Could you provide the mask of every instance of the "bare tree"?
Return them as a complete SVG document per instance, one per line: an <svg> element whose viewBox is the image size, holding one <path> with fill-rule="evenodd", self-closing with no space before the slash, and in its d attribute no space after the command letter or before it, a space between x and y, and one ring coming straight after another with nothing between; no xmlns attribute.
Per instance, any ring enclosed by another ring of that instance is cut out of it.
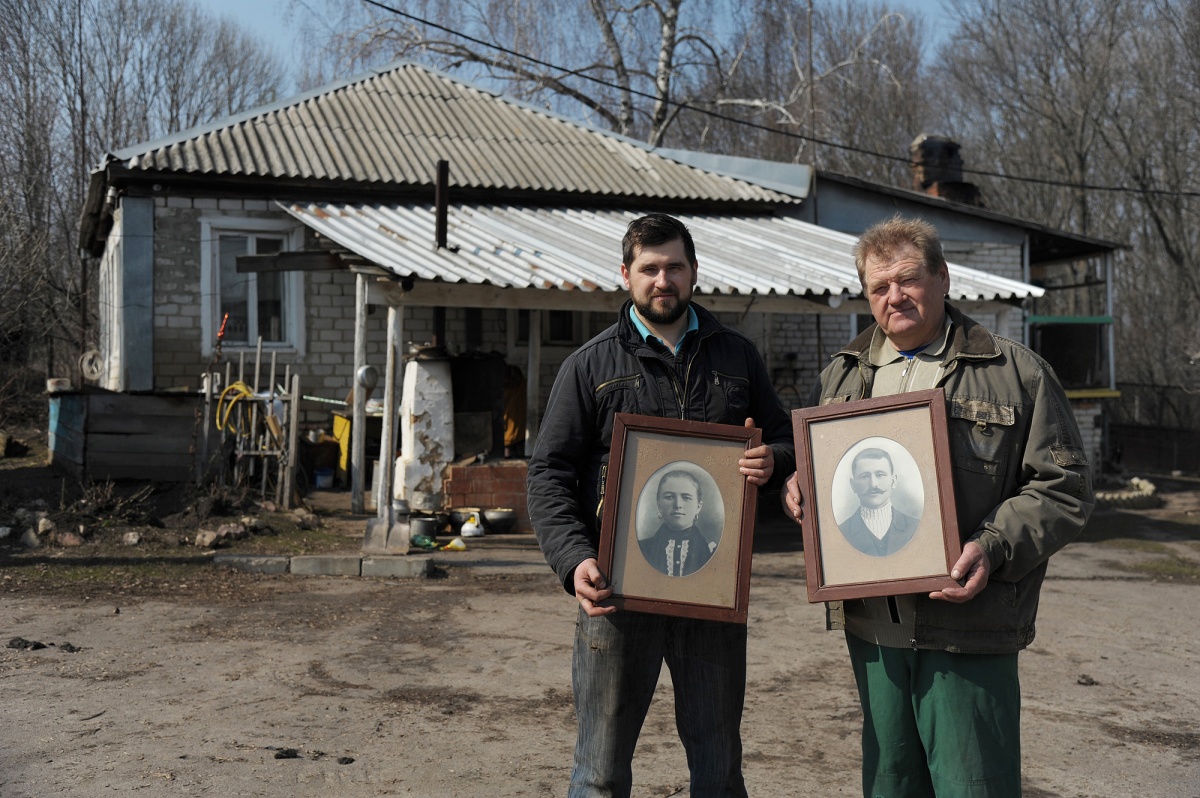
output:
<svg viewBox="0 0 1200 798"><path fill-rule="evenodd" d="M369 6L350 9L334 1L327 17L340 10L343 15L325 31L327 62L306 77L309 84L399 58L410 58L496 85L505 93L648 142L797 161L804 153L802 136L843 134L850 102L889 102L869 115L887 121L887 141L863 140L860 146L868 150L883 143L900 157L919 128L914 119L923 113L920 28L881 5L848 2L820 4L814 14L805 0L646 0L628 4L610 0L475 0L453 3L425 0L404 5L406 18ZM890 87L880 91L869 85L882 77ZM761 126L750 131L739 120Z"/></svg>
<svg viewBox="0 0 1200 798"><path fill-rule="evenodd" d="M80 257L76 246L78 217L89 172L107 151L181 130L274 98L285 77L277 58L244 33L181 0L0 0L0 129L0 371L0 406L10 397L2 386L13 385L12 373L32 367L42 374L71 374L80 349L91 345L89 263Z"/></svg>
<svg viewBox="0 0 1200 798"><path fill-rule="evenodd" d="M907 184L909 171L905 162L909 144L920 131L940 129L942 112L934 101L922 60L924 21L919 14L893 12L886 3L846 2L816 6L811 18L806 4L762 0L745 8L746 22L739 32L739 60L725 86L713 88L713 100L698 99L695 104L711 106L736 118L724 123L686 113L681 116L679 137L691 146L783 161L809 162L821 167L887 183ZM745 120L766 129L747 130ZM814 140L840 146L819 145ZM701 130L687 130L689 123Z"/></svg>
<svg viewBox="0 0 1200 798"><path fill-rule="evenodd" d="M1024 209L1026 214L1081 233L1096 232L1094 204L1104 199L1094 192L1070 187L1114 177L1099 132L1113 111L1118 89L1126 79L1122 48L1138 23L1138 4L1116 0L957 0L953 8L960 27L941 56L937 74L955 100L954 125L987 159L1013 175L1030 175L1063 183L1067 187L1052 189L1043 184L1006 180L988 185L988 196Z"/></svg>
<svg viewBox="0 0 1200 798"><path fill-rule="evenodd" d="M957 0L954 5L960 29L940 56L939 79L957 100L955 133L982 161L1001 173L1039 178L1050 183L983 179L991 206L1068 229L1129 244L1117 257L1116 365L1123 381L1163 386L1195 387L1200 382L1190 356L1200 351L1200 336L1194 328L1194 309L1200 301L1200 228L1196 224L1200 186L1200 36L1197 20L1200 3L1165 0L1147 4L1120 0Z"/></svg>

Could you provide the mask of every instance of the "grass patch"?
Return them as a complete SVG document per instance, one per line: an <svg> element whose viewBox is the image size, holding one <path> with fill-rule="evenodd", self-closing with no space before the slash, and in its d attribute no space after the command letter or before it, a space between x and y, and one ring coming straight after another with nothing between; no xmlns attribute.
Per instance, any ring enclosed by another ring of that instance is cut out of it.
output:
<svg viewBox="0 0 1200 798"><path fill-rule="evenodd" d="M220 550L249 554L305 555L350 551L359 549L362 541L322 529L309 530L289 529L272 530L260 533L255 533L244 539L232 542Z"/></svg>
<svg viewBox="0 0 1200 798"><path fill-rule="evenodd" d="M48 561L44 558L6 562L5 576L0 589L36 585L37 589L52 593L67 591L76 594L97 591L102 593L147 590L154 592L170 592L175 589L203 582L211 571L211 558L198 552L193 555L166 557L135 557L125 558L99 557L90 559L58 558Z"/></svg>
<svg viewBox="0 0 1200 798"><path fill-rule="evenodd" d="M1084 529L1075 540L1080 543L1106 543L1114 541L1136 541L1145 540L1166 541L1200 541L1200 527L1195 516L1185 516L1171 517L1133 511L1103 509L1093 514Z"/></svg>
<svg viewBox="0 0 1200 798"><path fill-rule="evenodd" d="M1171 550L1166 544L1155 541L1137 538L1115 538L1101 541L1097 544L1109 548L1160 554L1168 554Z"/></svg>
<svg viewBox="0 0 1200 798"><path fill-rule="evenodd" d="M189 561L169 564L134 561L124 565L76 564L64 563L45 576L64 584L86 584L111 587L132 587L142 583L171 583L196 577L211 564L207 558L197 558Z"/></svg>
<svg viewBox="0 0 1200 798"><path fill-rule="evenodd" d="M1125 569L1151 576L1157 579L1195 583L1200 583L1200 562L1183 557L1171 556L1163 558L1125 565Z"/></svg>

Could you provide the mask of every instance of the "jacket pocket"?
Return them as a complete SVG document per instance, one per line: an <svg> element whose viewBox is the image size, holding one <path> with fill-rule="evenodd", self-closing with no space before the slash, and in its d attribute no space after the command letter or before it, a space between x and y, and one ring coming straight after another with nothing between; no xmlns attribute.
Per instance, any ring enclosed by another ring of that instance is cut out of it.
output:
<svg viewBox="0 0 1200 798"><path fill-rule="evenodd" d="M639 398L645 379L642 374L632 374L607 380L595 389L596 407L596 427L600 436L597 444L606 450L611 440L614 415L618 413L639 414L643 412Z"/></svg>
<svg viewBox="0 0 1200 798"><path fill-rule="evenodd" d="M637 413L639 408L638 396L645 378L640 374L632 374L611 379L599 385L595 390L597 404L603 411L612 412L626 412Z"/></svg>
<svg viewBox="0 0 1200 798"><path fill-rule="evenodd" d="M713 370L709 372L707 400L710 419L722 419L725 423L741 424L749 414L750 406L750 396L749 381L746 377Z"/></svg>
<svg viewBox="0 0 1200 798"><path fill-rule="evenodd" d="M1015 433L1016 412L1013 406L977 399L951 399L949 403L950 429L955 466L993 477L1003 477L1006 454L1009 450L1010 437Z"/></svg>
<svg viewBox="0 0 1200 798"><path fill-rule="evenodd" d="M924 601L920 604L918 623L928 628L937 629L943 634L950 633L950 641L962 647L966 638L976 641L967 647L967 650L983 648L982 639L993 636L995 643L1008 638L1007 647L1011 650L1013 646L1011 641L1016 639L1024 623L1023 610L1019 605L1019 586L1015 583L991 580L979 594L964 605L935 601Z"/></svg>

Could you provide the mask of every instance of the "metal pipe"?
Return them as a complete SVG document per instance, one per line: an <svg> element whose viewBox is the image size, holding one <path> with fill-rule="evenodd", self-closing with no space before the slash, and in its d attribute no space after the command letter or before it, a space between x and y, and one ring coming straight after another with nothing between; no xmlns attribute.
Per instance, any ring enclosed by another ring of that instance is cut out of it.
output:
<svg viewBox="0 0 1200 798"><path fill-rule="evenodd" d="M448 160L438 160L436 166L435 193L435 243L437 249L447 249L448 205L448 187L449 165Z"/></svg>

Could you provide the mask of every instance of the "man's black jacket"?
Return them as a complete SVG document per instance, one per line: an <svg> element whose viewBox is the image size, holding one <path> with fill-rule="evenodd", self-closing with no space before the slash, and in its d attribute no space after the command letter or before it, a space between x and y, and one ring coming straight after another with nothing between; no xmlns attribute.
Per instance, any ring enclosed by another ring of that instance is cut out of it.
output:
<svg viewBox="0 0 1200 798"><path fill-rule="evenodd" d="M782 407L756 347L747 337L719 323L709 312L694 304L700 328L683 347L682 364L668 353L656 351L644 341L629 318L630 301L624 303L616 323L565 359L553 387L528 470L528 512L544 555L568 592L573 593L573 571L582 560L597 556L603 491L615 413L619 412L742 426L749 416L763 431L762 441L772 446L775 464L771 485L778 485L796 468L790 421Z"/></svg>

